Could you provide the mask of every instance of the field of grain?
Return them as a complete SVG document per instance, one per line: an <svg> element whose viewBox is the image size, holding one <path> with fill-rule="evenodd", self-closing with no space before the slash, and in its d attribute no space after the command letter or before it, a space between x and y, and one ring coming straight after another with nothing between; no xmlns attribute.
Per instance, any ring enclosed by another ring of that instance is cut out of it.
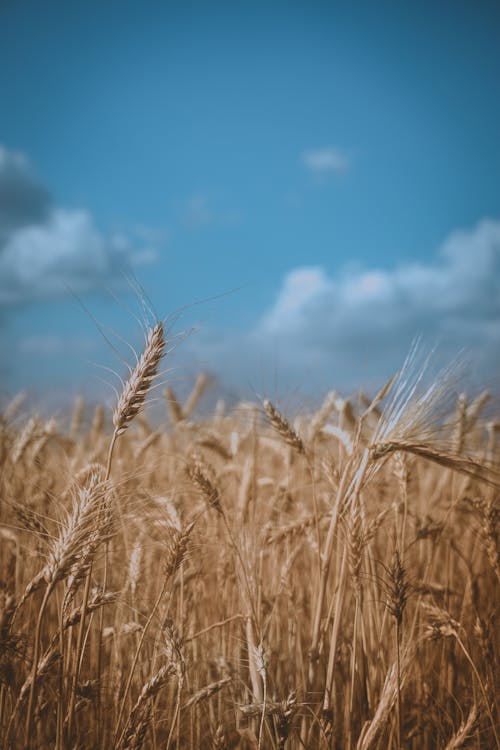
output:
<svg viewBox="0 0 500 750"><path fill-rule="evenodd" d="M220 404L210 418L196 417L205 379L200 376L190 397L182 404L169 387L153 422L144 408L152 387L161 381L164 350L163 327L150 327L143 352L132 367L112 413L78 401L72 416L45 421L26 413L20 398L8 405L1 418L0 593L0 730L3 748L151 748L166 750L189 748L335 748L339 750L417 750L500 747L498 597L500 581L498 425L483 393L467 400L441 375L423 387L413 358L374 400L360 394L345 399L332 391L317 411L292 416L271 401L243 403L228 411Z"/></svg>

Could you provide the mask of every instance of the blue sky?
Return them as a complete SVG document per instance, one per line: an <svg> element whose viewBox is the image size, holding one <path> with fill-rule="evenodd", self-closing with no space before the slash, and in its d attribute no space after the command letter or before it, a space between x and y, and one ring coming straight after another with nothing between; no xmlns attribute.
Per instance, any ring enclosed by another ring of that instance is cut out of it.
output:
<svg viewBox="0 0 500 750"><path fill-rule="evenodd" d="M500 12L495 3L305 2L202 3L188 2L5 2L0 7L0 337L14 355L2 364L2 392L37 386L37 392L99 392L95 363L114 364L91 319L67 289L74 291L95 317L135 342L138 328L124 306L136 304L122 274L131 269L150 296L160 317L188 305L183 325L199 328L175 353L176 380L188 382L199 367L215 372L226 386L244 390L315 393L330 387L373 387L400 364L415 334L450 356L465 346L481 378L492 380L500 363L500 97Z"/></svg>

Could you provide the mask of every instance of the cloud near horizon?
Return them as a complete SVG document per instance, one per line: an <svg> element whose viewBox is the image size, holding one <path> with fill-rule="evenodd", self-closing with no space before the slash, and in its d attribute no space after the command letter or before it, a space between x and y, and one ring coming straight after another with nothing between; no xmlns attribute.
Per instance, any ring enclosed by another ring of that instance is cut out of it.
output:
<svg viewBox="0 0 500 750"><path fill-rule="evenodd" d="M427 263L406 263L390 269L347 270L333 275L318 266L307 266L291 269L284 277L273 304L262 316L254 328L242 336L232 337L206 331L193 338L190 346L198 356L217 372L222 361L226 364L225 379L235 381L242 374L252 378L255 388L263 380L276 377L284 386L343 387L371 386L390 376L401 365L413 339L420 335L427 347L437 346L440 357L453 358L462 350L473 362L477 375L487 378L496 376L500 365L500 221L484 219L472 229L453 232L439 248L434 259Z"/></svg>
<svg viewBox="0 0 500 750"><path fill-rule="evenodd" d="M119 277L123 269L155 261L155 249L143 245L138 248L129 236L117 233L106 235L98 229L90 213L82 209L67 209L55 205L50 193L34 175L26 157L22 154L0 147L0 305L22 303L66 293L69 288L79 293L94 288L103 282L110 282Z"/></svg>
<svg viewBox="0 0 500 750"><path fill-rule="evenodd" d="M450 362L462 349L473 367L468 373L477 384L488 384L498 392L500 360L500 220L485 219L469 230L453 232L438 249L434 257L426 263L406 263L390 268L347 269L331 274L320 266L304 266L293 268L284 275L269 308L246 330L229 329L215 325L204 325L178 347L171 362L180 387L186 374L208 369L217 377L230 400L256 392L280 397L297 389L303 394L314 395L331 388L351 391L359 387L373 390L400 368L416 336L422 336L424 350L437 346L436 361ZM69 345L62 334L55 332L40 334L31 333L17 341L18 355L26 359L36 356L38 362L66 357ZM86 337L72 343L74 355L96 361L106 356L106 351Z"/></svg>

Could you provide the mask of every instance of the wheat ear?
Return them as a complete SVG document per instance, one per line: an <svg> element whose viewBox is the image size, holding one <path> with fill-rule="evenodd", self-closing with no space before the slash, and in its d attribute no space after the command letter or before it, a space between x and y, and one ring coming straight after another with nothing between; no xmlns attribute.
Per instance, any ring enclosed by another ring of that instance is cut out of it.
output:
<svg viewBox="0 0 500 750"><path fill-rule="evenodd" d="M300 454L305 454L305 449L303 441L296 431L287 420L269 400L264 400L263 407L267 417L271 425L284 441Z"/></svg>
<svg viewBox="0 0 500 750"><path fill-rule="evenodd" d="M163 323L159 322L153 327L148 329L146 336L146 345L135 366L131 371L129 377L125 383L113 414L113 421L116 437L126 430L130 423L143 407L148 392L154 379L158 373L160 362L166 346Z"/></svg>

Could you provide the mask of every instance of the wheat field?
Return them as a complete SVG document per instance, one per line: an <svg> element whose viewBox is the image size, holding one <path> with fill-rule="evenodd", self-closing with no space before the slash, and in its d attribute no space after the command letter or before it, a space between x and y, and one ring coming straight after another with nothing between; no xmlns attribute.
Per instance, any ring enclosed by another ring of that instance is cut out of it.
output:
<svg viewBox="0 0 500 750"><path fill-rule="evenodd" d="M272 401L242 403L228 411L221 402L209 418L197 416L206 378L201 374L184 403L161 378L166 345L162 323L149 326L143 350L131 367L112 412L77 401L73 414L48 421L26 414L20 397L5 406L0 425L1 494L0 517L0 731L3 748L229 749L236 748L370 750L500 748L498 598L500 578L498 424L484 392L470 399L457 394L448 372L421 387L421 372L411 355L397 376L373 399L359 393L346 399L331 391L318 410L292 417ZM165 396L153 422L144 406L156 385Z"/></svg>

